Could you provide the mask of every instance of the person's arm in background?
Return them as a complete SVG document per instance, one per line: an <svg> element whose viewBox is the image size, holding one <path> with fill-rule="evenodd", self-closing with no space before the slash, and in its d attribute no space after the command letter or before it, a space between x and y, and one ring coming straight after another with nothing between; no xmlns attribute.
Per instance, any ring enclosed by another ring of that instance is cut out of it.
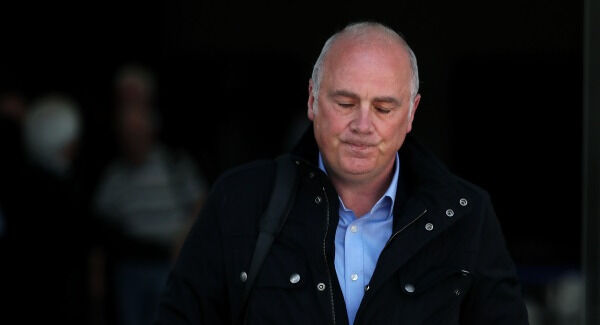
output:
<svg viewBox="0 0 600 325"><path fill-rule="evenodd" d="M185 224L180 231L176 234L172 248L171 257L174 263L178 256L185 239L201 211L205 202L209 186L203 174L189 156L182 154L177 164L177 176L182 182L182 188L179 193L186 204L186 212L188 216Z"/></svg>
<svg viewBox="0 0 600 325"><path fill-rule="evenodd" d="M158 308L156 324L172 325L185 324L221 324L230 323L227 301L227 291L226 287L221 230L218 220L219 216L219 198L213 190L185 241L175 264L169 276Z"/></svg>
<svg viewBox="0 0 600 325"><path fill-rule="evenodd" d="M186 224L183 228L177 235L175 238L171 254L172 261L175 262L179 255L182 247L186 238L192 227L196 221L198 216L202 210L206 199L204 193L198 197L193 208L193 211L188 219Z"/></svg>

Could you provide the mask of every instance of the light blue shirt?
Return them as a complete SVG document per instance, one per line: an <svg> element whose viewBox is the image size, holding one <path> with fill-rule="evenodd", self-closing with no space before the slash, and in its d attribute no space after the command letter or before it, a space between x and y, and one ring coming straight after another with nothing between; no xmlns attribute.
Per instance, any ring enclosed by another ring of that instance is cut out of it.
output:
<svg viewBox="0 0 600 325"><path fill-rule="evenodd" d="M350 325L354 324L354 319L364 294L365 286L368 285L375 268L378 258L392 232L393 218L392 214L398 181L400 164L398 155L396 154L394 175L388 189L367 214L357 218L352 210L347 209L340 196L339 219L335 239L335 258L334 262L338 280L345 300ZM319 155L319 168L327 174L320 152Z"/></svg>

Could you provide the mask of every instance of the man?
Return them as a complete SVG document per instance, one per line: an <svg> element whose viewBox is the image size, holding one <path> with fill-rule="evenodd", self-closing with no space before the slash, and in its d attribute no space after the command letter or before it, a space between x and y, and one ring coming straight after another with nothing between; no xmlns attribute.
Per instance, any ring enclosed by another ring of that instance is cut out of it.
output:
<svg viewBox="0 0 600 325"><path fill-rule="evenodd" d="M231 324L242 308L246 324L527 324L527 316L513 266L487 194L482 190L452 175L430 154L408 137L420 98L418 94L418 74L415 56L402 38L388 28L376 23L357 23L349 26L329 39L316 63L309 85L308 116L313 125L291 154L297 165L298 188L286 223L270 249L254 285L247 306L239 306L258 230L257 223L267 204L274 177L274 163L256 162L239 168L223 176L214 187L205 209L189 236L168 282L159 311L159 324Z"/></svg>
<svg viewBox="0 0 600 325"><path fill-rule="evenodd" d="M114 307L116 311L116 324L151 324L165 279L185 234L193 222L191 217L196 215L204 195L204 180L191 158L185 152L168 147L159 140L159 124L154 105L155 83L151 73L141 67L126 66L118 74L116 80L116 94L115 127L121 154L110 163L101 179L92 204L97 218L97 228L102 229L100 235L101 243L91 251L91 276L99 290L92 291L97 309L101 309L104 298L110 302L111 295L105 296L101 289L105 280L109 284L108 291L114 290Z"/></svg>

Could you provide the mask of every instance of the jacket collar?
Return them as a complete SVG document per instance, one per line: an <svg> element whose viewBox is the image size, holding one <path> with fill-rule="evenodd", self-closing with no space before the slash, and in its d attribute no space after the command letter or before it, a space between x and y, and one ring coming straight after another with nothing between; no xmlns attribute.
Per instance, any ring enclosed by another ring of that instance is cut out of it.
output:
<svg viewBox="0 0 600 325"><path fill-rule="evenodd" d="M454 177L440 161L430 152L423 147L412 135L408 134L402 146L398 152L401 164L399 186L396 196L396 202L402 202L414 195L421 193L435 192L438 193L441 189L445 192L456 192ZM311 124L293 149L291 153L295 158L303 161L312 167L318 169L318 165L319 149L314 137L314 130ZM399 207L400 203L395 205Z"/></svg>
<svg viewBox="0 0 600 325"><path fill-rule="evenodd" d="M291 153L294 158L302 160L313 167L318 168L319 149L316 142L314 135L314 130L312 122L307 129L303 134L298 142L292 150Z"/></svg>
<svg viewBox="0 0 600 325"><path fill-rule="evenodd" d="M371 281L374 288L381 286L385 281L391 275L429 242L459 220L471 209L471 204L467 204L469 197L463 193L464 189L459 184L458 178L451 174L447 169L436 157L417 142L413 136L408 135L398 153L401 165L393 215L394 215L392 236L386 245L391 247L383 251ZM294 158L302 161L318 171L318 148L311 125L292 152ZM335 227L337 223L337 218L332 219L329 227ZM334 192L333 186L328 186Z"/></svg>

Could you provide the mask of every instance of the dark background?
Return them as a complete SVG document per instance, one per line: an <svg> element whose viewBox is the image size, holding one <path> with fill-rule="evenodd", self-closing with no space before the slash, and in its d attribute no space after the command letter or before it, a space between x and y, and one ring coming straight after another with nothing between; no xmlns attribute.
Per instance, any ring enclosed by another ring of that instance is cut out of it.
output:
<svg viewBox="0 0 600 325"><path fill-rule="evenodd" d="M73 96L83 110L85 125L82 160L85 191L91 193L103 168L116 151L111 127L114 74L123 64L133 62L145 65L155 72L158 82L158 104L162 117L162 137L167 143L188 150L197 161L210 183L227 168L250 160L274 156L287 148L286 135L293 120L305 114L308 81L314 61L327 37L354 20L377 20L404 34L417 56L420 68L422 101L415 119L413 133L459 175L489 190L511 251L525 284L548 281L564 270L580 267L582 79L582 2L569 0L441 1L316 1L284 2L266 1L181 1L67 4L62 2L7 4L0 5L0 91L18 91L30 100L53 91Z"/></svg>

